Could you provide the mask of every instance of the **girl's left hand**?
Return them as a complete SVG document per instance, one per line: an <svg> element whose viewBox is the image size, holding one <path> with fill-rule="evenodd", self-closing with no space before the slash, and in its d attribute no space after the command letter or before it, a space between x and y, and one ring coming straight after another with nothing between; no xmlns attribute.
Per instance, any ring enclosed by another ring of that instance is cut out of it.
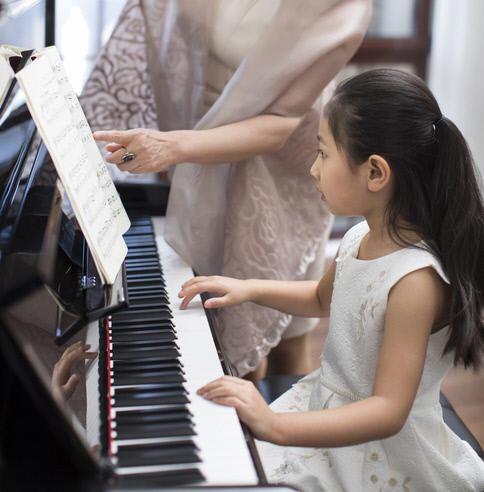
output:
<svg viewBox="0 0 484 492"><path fill-rule="evenodd" d="M200 388L196 393L207 399L222 405L234 407L241 421L245 423L252 431L257 439L275 442L277 439L277 433L276 426L277 414L271 410L261 395L252 382L239 378L228 376L224 376L215 380Z"/></svg>

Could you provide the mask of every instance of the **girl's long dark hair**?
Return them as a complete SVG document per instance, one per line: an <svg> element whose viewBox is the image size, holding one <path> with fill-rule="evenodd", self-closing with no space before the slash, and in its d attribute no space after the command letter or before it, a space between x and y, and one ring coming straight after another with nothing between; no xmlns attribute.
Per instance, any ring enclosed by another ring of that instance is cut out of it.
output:
<svg viewBox="0 0 484 492"><path fill-rule="evenodd" d="M409 245L402 237L401 221L409 224L425 241L429 250L439 259L450 282L450 334L444 352L455 351L454 362L478 368L484 348L484 325L483 320L484 288L484 208L474 164L466 141L456 126L447 118L443 116L436 100L423 81L412 74L393 69L379 69L362 73L340 84L325 110L325 115L336 144L345 151L351 163L357 165L366 161L371 154L378 154L386 159L394 174L395 192L386 212L390 233L401 245Z"/></svg>

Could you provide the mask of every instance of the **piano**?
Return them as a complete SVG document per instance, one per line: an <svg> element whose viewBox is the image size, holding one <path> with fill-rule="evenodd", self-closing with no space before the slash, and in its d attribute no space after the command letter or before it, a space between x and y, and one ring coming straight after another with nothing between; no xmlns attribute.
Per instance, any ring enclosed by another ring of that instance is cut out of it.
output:
<svg viewBox="0 0 484 492"><path fill-rule="evenodd" d="M200 300L181 312L177 293L182 283L194 275L191 269L163 239L164 217L150 215L151 210L163 211L163 204L144 204L141 196L167 197L167 185L160 184L158 190L129 185L118 188L133 222L125 237L129 253L113 285L104 285L57 179L52 163L24 104L14 109L7 103L2 108L0 134L0 490L136 490L161 489L188 490L199 487L209 490L273 489L286 492L290 487L268 486L250 432L239 422L235 410L206 401L195 393L202 384L230 372ZM81 377L71 397L65 397L51 376L65 350L77 341L90 344L97 358L84 360L73 368Z"/></svg>

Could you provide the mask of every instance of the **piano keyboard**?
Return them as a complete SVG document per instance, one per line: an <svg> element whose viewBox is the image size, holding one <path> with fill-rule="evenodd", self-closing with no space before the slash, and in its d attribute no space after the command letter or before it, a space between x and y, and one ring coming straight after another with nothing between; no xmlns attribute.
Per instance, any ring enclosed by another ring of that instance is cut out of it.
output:
<svg viewBox="0 0 484 492"><path fill-rule="evenodd" d="M224 374L200 299L193 301L187 310L180 311L177 294L183 282L193 276L191 269L163 240L164 218L144 218L132 220L132 226L125 236L128 247L126 268L130 308L110 316L107 329L108 403L108 438L110 459L115 466L115 474L125 483L150 480L162 485L191 483L203 485L256 485L259 480L241 427L234 409L217 405L198 396L196 390L206 383Z"/></svg>

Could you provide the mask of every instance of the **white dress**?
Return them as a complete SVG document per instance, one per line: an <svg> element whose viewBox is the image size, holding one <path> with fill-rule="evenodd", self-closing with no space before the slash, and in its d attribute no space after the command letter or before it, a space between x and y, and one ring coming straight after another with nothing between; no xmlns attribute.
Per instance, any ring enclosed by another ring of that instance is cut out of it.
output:
<svg viewBox="0 0 484 492"><path fill-rule="evenodd" d="M447 339L448 328L444 328L430 336L424 369L416 398L404 427L398 434L389 438L352 446L326 449L316 448L281 447L265 442L256 442L269 481L291 484L304 491L419 491L459 492L484 490L484 464L469 444L462 440L444 423L439 398L441 381L452 364L453 354L441 355ZM301 380L270 406L276 411L299 411L338 407L371 396L376 367L384 329L384 318L389 290L396 282L411 271L430 266L447 282L438 260L431 254L421 249L406 248L373 260L357 260L360 242L368 231L367 222L361 222L348 231L342 241L338 255L331 309L329 333L321 357L321 367Z"/></svg>

